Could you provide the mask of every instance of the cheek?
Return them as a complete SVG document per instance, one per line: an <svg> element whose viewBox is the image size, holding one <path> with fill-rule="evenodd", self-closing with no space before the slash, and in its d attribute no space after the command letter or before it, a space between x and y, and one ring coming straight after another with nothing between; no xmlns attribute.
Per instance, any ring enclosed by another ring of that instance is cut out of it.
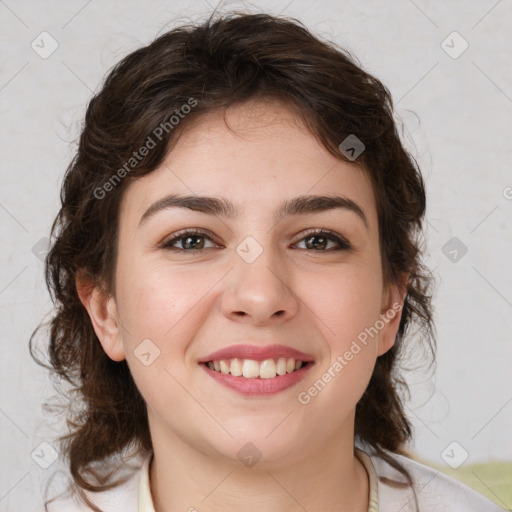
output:
<svg viewBox="0 0 512 512"><path fill-rule="evenodd" d="M177 309L187 297L186 293L177 294L180 284L179 280L165 279L160 275L147 268L131 272L131 277L118 287L122 298L120 310L125 321L129 335L130 343L134 343L141 337L154 337L160 341L166 331L170 329Z"/></svg>
<svg viewBox="0 0 512 512"><path fill-rule="evenodd" d="M164 264L146 263L138 266L132 265L125 273L119 284L118 289L122 299L121 304L129 322L136 330L145 329L152 332L160 332L160 337L171 329L177 321L177 317L181 317L191 310L205 292L208 284L200 273L192 271L171 270Z"/></svg>
<svg viewBox="0 0 512 512"><path fill-rule="evenodd" d="M371 271L369 267L365 265L353 266L336 273L327 274L323 277L308 278L303 284L305 290L317 290L313 293L308 293L309 297L306 302L318 319L327 340L330 340L331 352L345 351L348 344L367 328L371 327L378 319L380 315L382 287L379 276Z"/></svg>
<svg viewBox="0 0 512 512"><path fill-rule="evenodd" d="M203 300L212 284L212 277L199 272L170 271L167 265L147 263L143 266L127 270L119 281L118 292L121 299L119 310L123 323L122 335L126 358L136 384L146 401L150 404L162 402L159 406L169 406L177 397L171 394L162 393L163 387L172 387L174 382L172 375L180 381L185 378L186 369L183 365L189 343L194 337L199 323L197 318L201 313Z"/></svg>
<svg viewBox="0 0 512 512"><path fill-rule="evenodd" d="M134 353L143 340L149 339L156 346L160 356L155 361L155 365L181 372L183 361L187 359L188 353L187 348L194 339L211 305L209 293L220 278L215 272L172 268L164 262L146 262L137 268L133 267L123 274L125 278L120 281L118 288L120 299L120 315L124 319L123 342L128 362L137 367L138 363L135 359Z"/></svg>
<svg viewBox="0 0 512 512"><path fill-rule="evenodd" d="M332 274L329 279L323 279L323 293L319 293L310 299L315 314L319 320L317 324L322 331L330 357L324 361L319 369L321 383L316 387L320 390L324 384L331 389L319 400L319 406L323 401L327 407L335 407L341 417L348 410L355 405L367 386L372 373L378 352L378 333L372 329L380 317L382 286L379 272L375 272L374 267L367 265L356 265L340 272L335 278Z"/></svg>
<svg viewBox="0 0 512 512"><path fill-rule="evenodd" d="M368 266L353 267L327 279L316 279L317 284L324 284L318 288L322 292L310 297L308 304L313 305L313 312L317 319L316 324L321 331L329 354L327 359L321 361L313 382L308 383L309 387L300 389L299 402L304 405L310 404L319 411L330 411L322 428L327 432L337 427L355 407L367 387L373 371L378 351L378 334L371 330L379 319L382 288L378 278L370 270Z"/></svg>

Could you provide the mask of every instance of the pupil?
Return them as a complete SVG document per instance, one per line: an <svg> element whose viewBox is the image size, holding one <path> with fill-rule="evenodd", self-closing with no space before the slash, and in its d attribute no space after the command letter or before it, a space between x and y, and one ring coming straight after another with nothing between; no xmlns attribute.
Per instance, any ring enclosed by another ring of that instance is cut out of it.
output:
<svg viewBox="0 0 512 512"><path fill-rule="evenodd" d="M202 244L200 243L196 245L191 242L193 240L202 239L201 235L195 235L193 236L184 237L183 240L185 240L184 244L182 245L186 246L183 248L194 248L199 249L203 248L204 242L204 240ZM196 246L198 245L201 247Z"/></svg>
<svg viewBox="0 0 512 512"><path fill-rule="evenodd" d="M325 248L326 244L326 239L327 238L315 235L310 237L309 237L306 242L306 243L309 249L311 245L315 250ZM311 241L315 239L317 239L321 240L321 242L316 244Z"/></svg>

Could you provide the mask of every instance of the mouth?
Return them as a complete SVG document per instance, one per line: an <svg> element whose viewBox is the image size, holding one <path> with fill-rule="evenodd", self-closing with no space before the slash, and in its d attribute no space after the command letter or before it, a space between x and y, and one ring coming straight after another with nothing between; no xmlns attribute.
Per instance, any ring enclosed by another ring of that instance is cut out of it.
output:
<svg viewBox="0 0 512 512"><path fill-rule="evenodd" d="M260 361L252 359L245 359L234 358L228 359L212 360L205 363L199 363L207 366L209 370L226 375L248 379L271 379L293 373L312 363L292 358L271 358Z"/></svg>
<svg viewBox="0 0 512 512"><path fill-rule="evenodd" d="M247 396L273 395L293 386L303 379L314 364L312 357L289 347L278 345L267 347L261 347L253 345L236 345L220 350L198 361L199 364L212 379L230 389Z"/></svg>

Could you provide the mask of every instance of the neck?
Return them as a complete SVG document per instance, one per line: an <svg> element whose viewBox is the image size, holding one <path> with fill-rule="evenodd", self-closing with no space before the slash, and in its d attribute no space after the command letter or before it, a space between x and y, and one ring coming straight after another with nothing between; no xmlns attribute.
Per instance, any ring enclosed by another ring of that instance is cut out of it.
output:
<svg viewBox="0 0 512 512"><path fill-rule="evenodd" d="M353 436L344 442L338 437L328 440L310 450L303 448L284 460L267 460L264 456L251 467L246 467L235 457L231 459L215 453L207 453L175 436L171 436L153 424L151 430L154 449L154 455L150 470L150 483L155 512L172 512L178 510L194 512L234 511L241 512L271 512L317 510L328 512L366 512L368 508L369 485L367 473L360 461L354 456Z"/></svg>

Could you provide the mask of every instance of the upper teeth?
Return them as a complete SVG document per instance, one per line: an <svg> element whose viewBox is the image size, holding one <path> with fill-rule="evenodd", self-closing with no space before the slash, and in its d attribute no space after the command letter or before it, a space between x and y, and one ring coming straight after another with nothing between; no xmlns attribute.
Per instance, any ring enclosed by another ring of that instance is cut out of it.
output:
<svg viewBox="0 0 512 512"><path fill-rule="evenodd" d="M229 373L234 376L242 376L248 378L273 378L277 375L285 375L301 368L304 363L300 360L296 360L292 358L267 359L262 361L258 361L249 359L226 359L215 361L210 361L206 364L212 370L226 374Z"/></svg>

